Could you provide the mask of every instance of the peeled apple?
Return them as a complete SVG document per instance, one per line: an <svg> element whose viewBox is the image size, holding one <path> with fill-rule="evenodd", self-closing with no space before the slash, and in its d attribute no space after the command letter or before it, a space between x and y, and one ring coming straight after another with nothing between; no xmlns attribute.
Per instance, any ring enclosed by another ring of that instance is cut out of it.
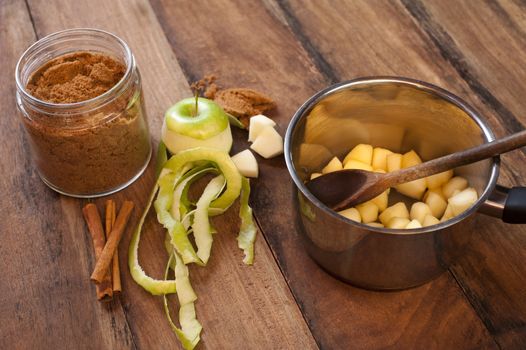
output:
<svg viewBox="0 0 526 350"><path fill-rule="evenodd" d="M197 98L197 111L196 109L196 98L188 98L180 101L168 109L165 114L161 132L161 138L169 151L174 154L186 149L201 147L213 148L227 152L229 152L233 143L228 116L222 108L212 101L204 98Z"/></svg>

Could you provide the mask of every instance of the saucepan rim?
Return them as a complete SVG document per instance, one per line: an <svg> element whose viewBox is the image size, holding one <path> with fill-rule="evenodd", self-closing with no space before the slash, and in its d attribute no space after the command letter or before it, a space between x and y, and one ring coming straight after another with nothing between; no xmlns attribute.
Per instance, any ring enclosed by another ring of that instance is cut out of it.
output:
<svg viewBox="0 0 526 350"><path fill-rule="evenodd" d="M380 234L418 235L444 229L458 223L476 212L494 190L499 173L500 157L494 157L489 178L485 188L477 201L471 208L454 218L436 225L421 228L400 230L374 227L345 218L325 205L310 192L298 175L292 159L292 138L297 127L301 120L307 117L315 105L325 98L340 91L361 85L393 83L409 86L431 93L447 101L458 107L474 120L482 132L486 143L495 140L494 134L485 122L474 109L461 98L450 92L435 85L422 81L404 77L390 76L370 76L357 78L332 85L318 92L308 99L296 112L290 122L286 132L284 146L284 156L289 173L293 180L295 185L310 202L334 218L345 222L350 225Z"/></svg>

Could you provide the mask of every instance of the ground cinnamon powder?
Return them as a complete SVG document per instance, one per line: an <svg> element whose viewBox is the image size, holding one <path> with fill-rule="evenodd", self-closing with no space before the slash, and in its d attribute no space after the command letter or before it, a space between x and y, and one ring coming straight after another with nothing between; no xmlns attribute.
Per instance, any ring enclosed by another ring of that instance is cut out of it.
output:
<svg viewBox="0 0 526 350"><path fill-rule="evenodd" d="M266 112L276 107L275 102L269 97L260 92L246 88L234 88L220 89L216 83L217 77L211 74L192 84L193 90L203 91L203 96L209 99L213 99L218 104L228 113L236 117L248 128L250 117Z"/></svg>
<svg viewBox="0 0 526 350"><path fill-rule="evenodd" d="M126 72L126 66L116 58L101 53L81 51L60 56L45 63L30 76L26 88L31 95L41 100L58 104L72 103L86 101L86 105L69 109L56 108L52 105L37 109L27 108L23 121L26 128L40 175L45 182L57 191L71 195L88 196L100 194L120 188L140 173L146 165L151 153L151 148L139 76L135 69L122 83L121 87L99 102L92 99L103 94L120 82Z"/></svg>
<svg viewBox="0 0 526 350"><path fill-rule="evenodd" d="M41 67L32 75L30 80L27 85L27 89L33 96L45 101L55 103L72 103L84 101L98 96L104 93L114 86L124 75L126 68L122 63L111 57L97 53L83 52L77 52L64 55L50 61Z"/></svg>

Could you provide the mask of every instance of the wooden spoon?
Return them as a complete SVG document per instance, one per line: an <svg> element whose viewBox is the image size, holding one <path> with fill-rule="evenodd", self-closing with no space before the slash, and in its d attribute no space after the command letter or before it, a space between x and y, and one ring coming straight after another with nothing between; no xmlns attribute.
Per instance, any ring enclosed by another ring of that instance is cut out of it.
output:
<svg viewBox="0 0 526 350"><path fill-rule="evenodd" d="M364 202L377 196L389 188L464 165L469 164L507 152L526 145L526 130L495 141L428 161L415 166L399 170L386 174L354 169L346 169L326 174L307 182L306 186L313 195L333 210L338 211Z"/></svg>

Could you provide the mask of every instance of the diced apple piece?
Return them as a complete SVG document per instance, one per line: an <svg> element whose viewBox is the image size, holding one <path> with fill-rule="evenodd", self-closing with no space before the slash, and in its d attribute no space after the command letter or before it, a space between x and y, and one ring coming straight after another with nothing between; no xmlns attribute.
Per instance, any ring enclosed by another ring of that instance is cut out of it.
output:
<svg viewBox="0 0 526 350"><path fill-rule="evenodd" d="M271 119L263 115L257 115L252 117L251 116L249 123L249 132L248 141L250 142L254 142L264 128L268 126L273 127L277 124Z"/></svg>
<svg viewBox="0 0 526 350"><path fill-rule="evenodd" d="M363 223L368 223L376 221L378 217L378 208L375 204L370 201L363 203L356 206L356 208L359 212Z"/></svg>
<svg viewBox="0 0 526 350"><path fill-rule="evenodd" d="M371 222L367 224L369 226L378 228L382 228L386 227L382 224L377 222Z"/></svg>
<svg viewBox="0 0 526 350"><path fill-rule="evenodd" d="M402 155L398 153L393 153L388 155L387 156L386 160L387 164L387 170L388 172L392 172L401 169L402 159Z"/></svg>
<svg viewBox="0 0 526 350"><path fill-rule="evenodd" d="M369 201L373 203L378 207L379 212L381 212L385 210L387 208L388 204L388 199L389 189L388 189L376 197L375 197Z"/></svg>
<svg viewBox="0 0 526 350"><path fill-rule="evenodd" d="M444 213L441 219L440 220L441 222L446 221L454 217L455 216L452 210L451 205L448 204Z"/></svg>
<svg viewBox="0 0 526 350"><path fill-rule="evenodd" d="M426 190L426 183L425 179L420 179L399 185L395 187L398 192L409 197L419 200L421 199Z"/></svg>
<svg viewBox="0 0 526 350"><path fill-rule="evenodd" d="M387 224L391 219L395 217L404 218L409 218L409 213L406 206L403 202L399 202L385 209L379 216L381 223L387 226Z"/></svg>
<svg viewBox="0 0 526 350"><path fill-rule="evenodd" d="M371 164L374 169L381 169L385 171L387 171L387 157L388 155L394 153L384 148L377 147L373 149L372 162Z"/></svg>
<svg viewBox="0 0 526 350"><path fill-rule="evenodd" d="M392 217L386 225L387 228L396 229L404 229L410 222L410 220L406 218L396 217Z"/></svg>
<svg viewBox="0 0 526 350"><path fill-rule="evenodd" d="M426 215L424 218L423 223L422 221L422 226L426 227L429 226L435 225L441 222L434 216L432 215Z"/></svg>
<svg viewBox="0 0 526 350"><path fill-rule="evenodd" d="M312 173L310 176L310 180L312 180L324 174L320 173Z"/></svg>
<svg viewBox="0 0 526 350"><path fill-rule="evenodd" d="M343 166L341 162L337 157L333 157L331 161L322 169L322 174L324 174L336 171L344 169L343 168Z"/></svg>
<svg viewBox="0 0 526 350"><path fill-rule="evenodd" d="M405 227L405 229L410 229L421 228L422 226L422 225L419 220L414 219L408 223Z"/></svg>
<svg viewBox="0 0 526 350"><path fill-rule="evenodd" d="M351 159L344 163L344 169L358 169L370 171L373 171L373 168L369 165L359 161L352 159Z"/></svg>
<svg viewBox="0 0 526 350"><path fill-rule="evenodd" d="M443 199L446 201L447 201L447 199L444 195L442 189L442 187L436 187L438 188L433 188L429 189L429 187L424 197L424 201L426 200L430 193L434 193L438 195Z"/></svg>
<svg viewBox="0 0 526 350"><path fill-rule="evenodd" d="M359 144L353 148L347 155L344 160L344 164L351 160L351 159L357 161L364 163L371 166L373 153L373 148L371 145L365 144Z"/></svg>
<svg viewBox="0 0 526 350"><path fill-rule="evenodd" d="M341 211L337 212L341 215L349 219L357 222L361 222L361 218L360 213L356 208L352 207L352 208L345 209Z"/></svg>
<svg viewBox="0 0 526 350"><path fill-rule="evenodd" d="M435 218L441 217L444 213L447 206L447 202L446 201L442 196L433 191L429 190L426 194L424 202L430 207L431 213Z"/></svg>
<svg viewBox="0 0 526 350"><path fill-rule="evenodd" d="M421 202L415 202L411 207L410 214L410 218L413 220L417 219L420 223L423 222L425 216L428 215L432 214L432 213L429 206L425 203Z"/></svg>
<svg viewBox="0 0 526 350"><path fill-rule="evenodd" d="M447 183L442 186L442 190L445 197L445 198L449 198L452 197L455 190L463 190L468 187L468 182L465 178L458 176L451 178Z"/></svg>
<svg viewBox="0 0 526 350"><path fill-rule="evenodd" d="M404 154L403 154L402 158L401 165L402 168L406 168L414 166L419 164L422 163L422 160L414 150L412 150L408 152Z"/></svg>
<svg viewBox="0 0 526 350"><path fill-rule="evenodd" d="M428 188L432 189L441 187L441 186L449 181L453 176L453 170L449 170L447 171L429 176L426 178L427 186Z"/></svg>
<svg viewBox="0 0 526 350"><path fill-rule="evenodd" d="M419 179L410 182L399 185L395 187L399 193L403 194L409 197L419 200L421 199L427 187L426 180L424 179ZM422 163L421 159L415 151L411 150L402 156L401 165L402 168L407 168Z"/></svg>
<svg viewBox="0 0 526 350"><path fill-rule="evenodd" d="M461 214L463 212L468 209L476 202L478 198L478 194L474 188L467 188L448 199L448 203L451 208L452 213L456 216Z"/></svg>
<svg viewBox="0 0 526 350"><path fill-rule="evenodd" d="M281 136L274 128L270 126L265 126L250 147L253 150L265 158L271 158L283 153L283 140Z"/></svg>
<svg viewBox="0 0 526 350"><path fill-rule="evenodd" d="M258 178L258 164L255 157L250 150L247 149L231 157L232 160L242 175L247 177Z"/></svg>

